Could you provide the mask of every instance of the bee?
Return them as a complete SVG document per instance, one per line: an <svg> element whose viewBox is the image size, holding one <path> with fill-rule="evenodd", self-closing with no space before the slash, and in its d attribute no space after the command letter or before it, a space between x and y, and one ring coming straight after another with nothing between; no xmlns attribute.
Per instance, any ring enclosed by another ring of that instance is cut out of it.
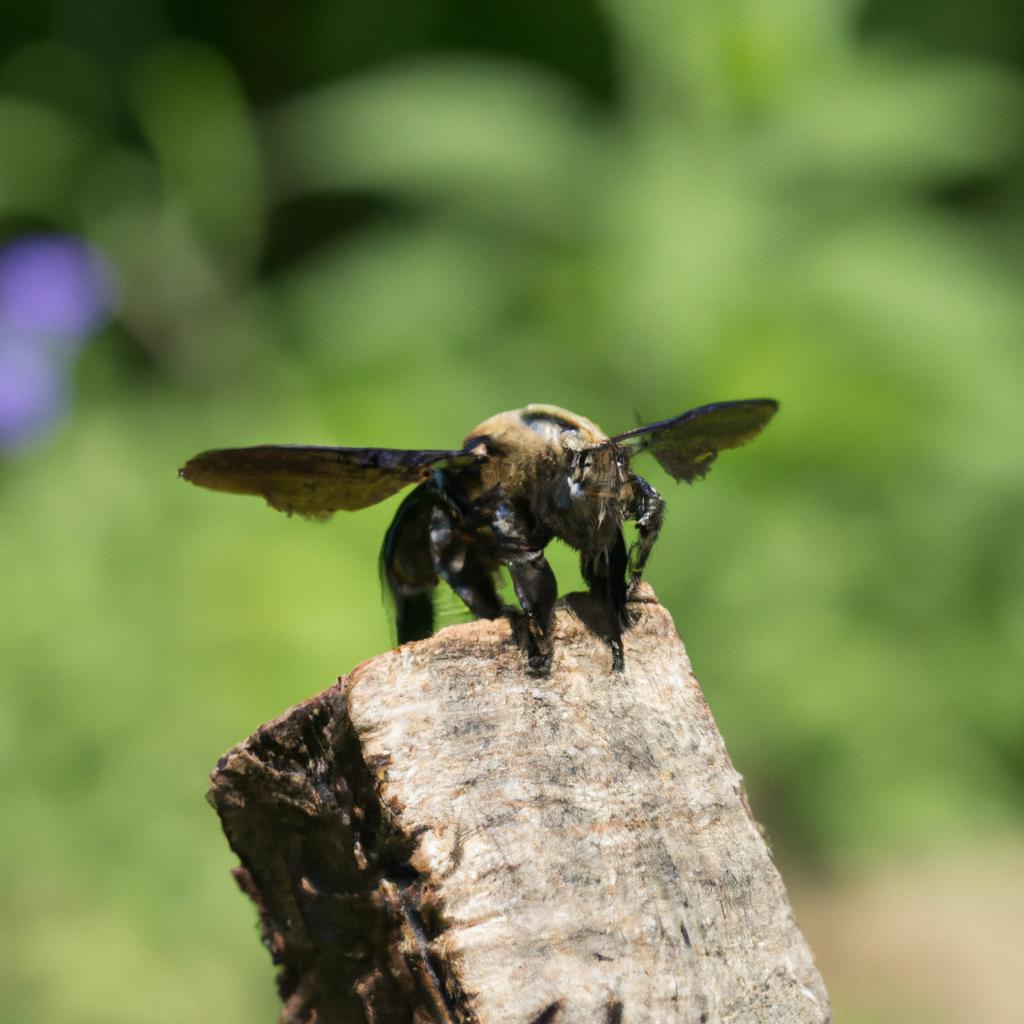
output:
<svg viewBox="0 0 1024 1024"><path fill-rule="evenodd" d="M206 451L187 461L178 474L192 483L213 490L261 496L275 509L321 520L340 510L356 510L376 504L413 484L385 535L380 558L383 579L394 603L400 644L433 634L433 593L441 579L448 583L474 616L491 619L514 614L524 622L528 674L547 676L553 657L552 629L558 584L543 551L555 537L579 551L582 579L606 609L613 670L624 670L622 635L632 622L627 602L639 583L663 521L664 501L654 488L631 469L632 458L648 451L674 480L691 482L704 476L720 450L741 446L759 433L777 411L779 403L769 398L707 404L671 418L609 437L592 421L556 406L537 404L495 415L474 428L460 449L432 450L276 445ZM501 566L507 567L522 612L508 608L500 599L495 579ZM625 521L635 522L636 538L627 551L622 530Z"/></svg>

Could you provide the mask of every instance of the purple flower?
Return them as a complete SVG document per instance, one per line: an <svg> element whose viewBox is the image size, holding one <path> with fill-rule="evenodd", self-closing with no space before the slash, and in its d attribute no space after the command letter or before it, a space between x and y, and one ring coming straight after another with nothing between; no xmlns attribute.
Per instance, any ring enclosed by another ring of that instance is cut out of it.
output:
<svg viewBox="0 0 1024 1024"><path fill-rule="evenodd" d="M114 307L114 278L110 266L91 245L72 236L54 234L25 236L0 247L0 449L17 446L42 432L62 412L67 403L66 382L70 355L106 324Z"/></svg>
<svg viewBox="0 0 1024 1024"><path fill-rule="evenodd" d="M0 337L0 449L17 447L41 433L62 411L66 404L63 367L55 366L44 348L6 342Z"/></svg>
<svg viewBox="0 0 1024 1024"><path fill-rule="evenodd" d="M107 262L89 245L76 237L61 235L33 235L16 239L0 249L0 331L28 338L41 338L75 344L85 340L106 322L114 303L113 276Z"/></svg>

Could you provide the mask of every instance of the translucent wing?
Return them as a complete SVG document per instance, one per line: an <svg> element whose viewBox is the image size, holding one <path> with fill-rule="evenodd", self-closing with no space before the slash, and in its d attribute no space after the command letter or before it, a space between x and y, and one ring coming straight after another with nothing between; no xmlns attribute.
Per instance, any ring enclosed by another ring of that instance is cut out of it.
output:
<svg viewBox="0 0 1024 1024"><path fill-rule="evenodd" d="M613 443L633 448L637 451L649 451L666 471L675 479L690 482L704 476L720 450L737 447L754 438L766 425L778 409L778 403L771 399L753 399L716 403L693 409L676 417L638 428L612 438Z"/></svg>
<svg viewBox="0 0 1024 1024"><path fill-rule="evenodd" d="M179 476L197 485L219 491L262 496L275 509L313 518L325 518L338 510L354 510L370 506L427 477L437 467L472 463L477 458L460 451L442 451L269 445L246 448L211 450L190 459L179 471Z"/></svg>

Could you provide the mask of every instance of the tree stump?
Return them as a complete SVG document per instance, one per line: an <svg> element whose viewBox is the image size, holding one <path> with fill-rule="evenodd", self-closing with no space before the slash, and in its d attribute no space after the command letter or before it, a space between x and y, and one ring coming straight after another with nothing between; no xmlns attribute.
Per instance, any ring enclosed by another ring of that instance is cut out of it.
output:
<svg viewBox="0 0 1024 1024"><path fill-rule="evenodd" d="M220 760L209 795L240 864L235 877L260 910L264 941L278 966L283 1024L438 1022L445 1024L655 1024L822 1024L831 1020L827 993L794 919L779 877L669 615L645 588L634 607L638 622L625 636L626 673L612 673L610 653L597 628L602 612L580 595L558 609L554 668L549 679L530 678L506 621L479 621L454 627L363 663L334 687L270 722Z"/></svg>

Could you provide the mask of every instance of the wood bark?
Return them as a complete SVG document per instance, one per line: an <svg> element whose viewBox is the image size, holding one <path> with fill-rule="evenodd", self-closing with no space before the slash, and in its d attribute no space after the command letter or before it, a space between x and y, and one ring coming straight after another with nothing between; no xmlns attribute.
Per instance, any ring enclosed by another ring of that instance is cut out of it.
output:
<svg viewBox="0 0 1024 1024"><path fill-rule="evenodd" d="M549 679L530 678L506 621L480 621L454 627L366 662L332 688L267 724L220 760L209 795L241 864L235 876L260 911L264 940L277 966L284 1024L431 1022L442 1024L655 1024L822 1024L831 1020L827 993L794 919L779 877L669 615L645 589L625 641L626 673L612 673L609 649L599 635L600 609L578 596L557 611L555 664Z"/></svg>

